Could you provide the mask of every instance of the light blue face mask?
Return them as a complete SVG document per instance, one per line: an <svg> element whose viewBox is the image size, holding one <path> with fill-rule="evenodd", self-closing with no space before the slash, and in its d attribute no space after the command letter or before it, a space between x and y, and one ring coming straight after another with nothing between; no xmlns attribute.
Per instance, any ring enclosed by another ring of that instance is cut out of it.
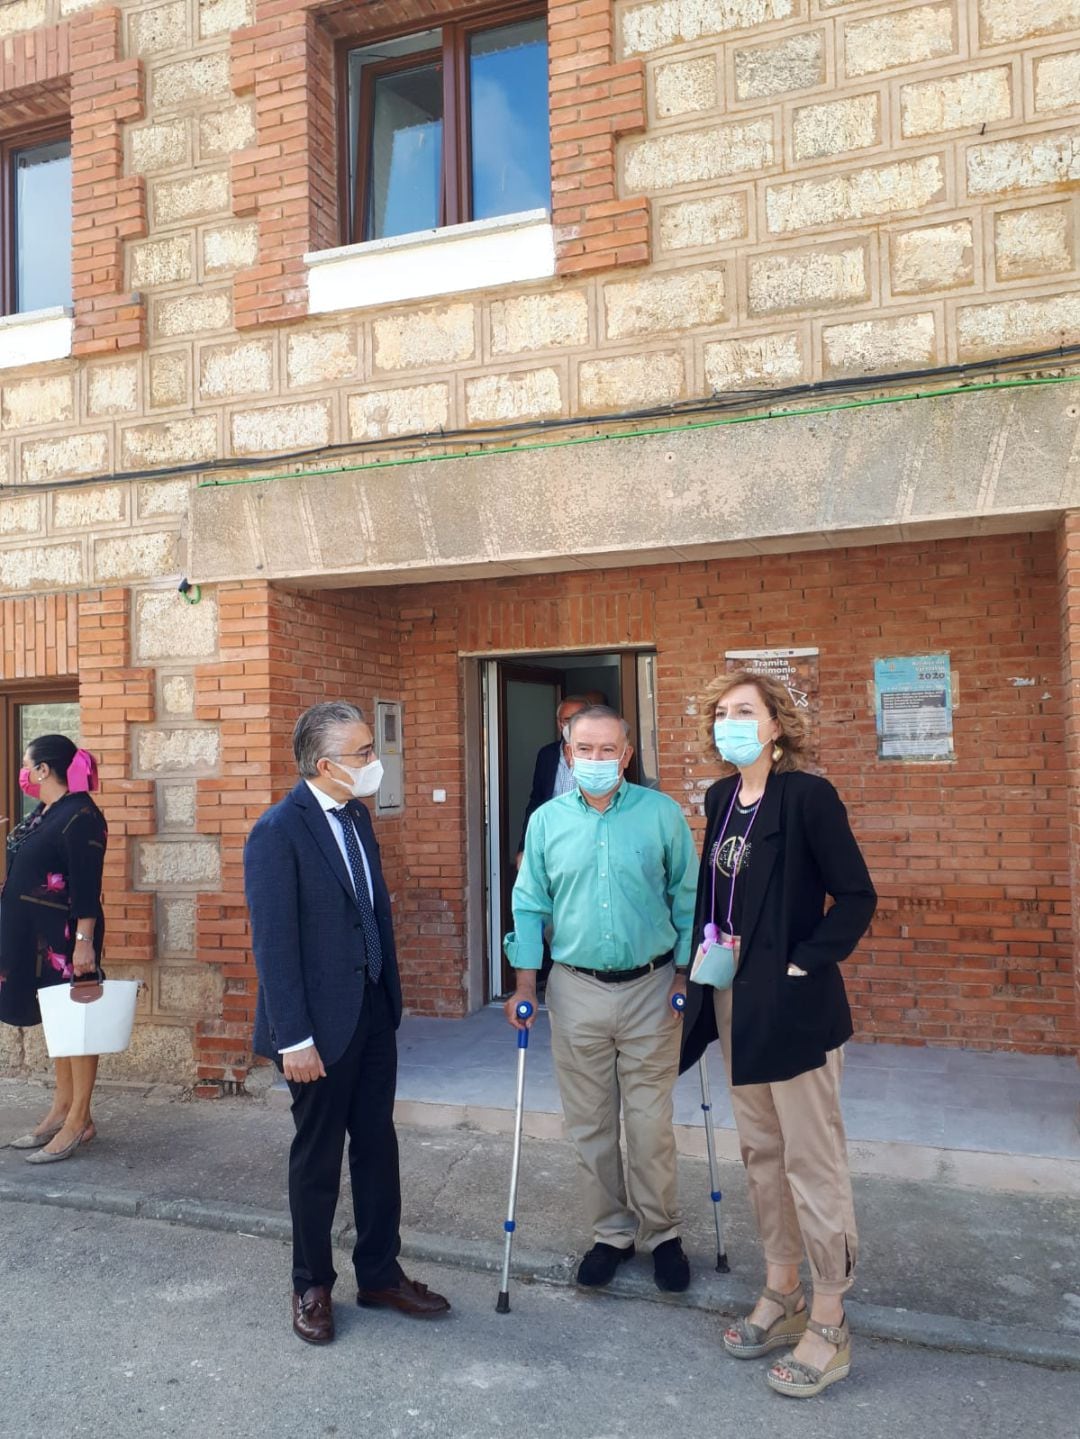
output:
<svg viewBox="0 0 1080 1439"><path fill-rule="evenodd" d="M751 719L736 719L726 718L714 722L713 732L716 749L724 760L741 768L750 766L759 758L765 747L758 737L758 721Z"/></svg>
<svg viewBox="0 0 1080 1439"><path fill-rule="evenodd" d="M599 796L608 793L616 787L620 780L619 767L622 760L596 760L574 757L572 768L573 775L579 787L590 795Z"/></svg>

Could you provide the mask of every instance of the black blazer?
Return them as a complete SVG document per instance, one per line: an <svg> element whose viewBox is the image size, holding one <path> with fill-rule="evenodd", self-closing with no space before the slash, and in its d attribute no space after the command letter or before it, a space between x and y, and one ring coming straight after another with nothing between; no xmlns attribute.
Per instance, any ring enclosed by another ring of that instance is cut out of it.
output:
<svg viewBox="0 0 1080 1439"><path fill-rule="evenodd" d="M322 1061L329 1066L342 1056L356 1028L364 997L366 970L360 914L346 866L326 817L304 781L257 820L244 849L245 892L251 919L252 944L259 981L254 1040L255 1053L277 1060L279 1051L313 1036ZM375 913L381 938L384 980L390 997L395 1027L400 1023L402 1003L390 904L370 815L364 804L353 800L348 805L371 871Z"/></svg>
<svg viewBox="0 0 1080 1439"><path fill-rule="evenodd" d="M823 778L798 771L771 775L756 820L742 906L741 962L732 990L732 1081L735 1085L784 1081L825 1064L826 1053L852 1037L852 1022L839 964L852 952L869 925L876 907L876 894L836 789ZM701 942L711 900L708 858L739 778L737 774L711 785L705 803L707 825L699 880L692 953ZM711 990L689 983L684 1024L681 1069L694 1064L717 1034ZM786 976L789 962L807 971L806 978ZM835 901L826 913L826 895Z"/></svg>
<svg viewBox="0 0 1080 1439"><path fill-rule="evenodd" d="M552 798L563 744L562 740L556 740L540 748L536 757L531 791L524 819L518 847L519 854L524 851L526 833L529 821L535 810Z"/></svg>

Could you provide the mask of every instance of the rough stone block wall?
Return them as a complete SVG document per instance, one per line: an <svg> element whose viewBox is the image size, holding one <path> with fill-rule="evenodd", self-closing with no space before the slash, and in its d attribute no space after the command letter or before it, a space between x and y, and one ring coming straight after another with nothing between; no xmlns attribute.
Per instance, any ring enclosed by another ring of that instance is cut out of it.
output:
<svg viewBox="0 0 1080 1439"><path fill-rule="evenodd" d="M710 394L930 366L1067 343L1080 336L1077 238L1080 32L1071 3L1020 7L989 0L840 4L822 0L646 0L556 0L550 10L554 201L561 276L544 282L308 319L304 251L338 244L331 52L356 21L353 7L267 0L132 0L120 7L40 3L1 6L0 88L15 119L77 107L77 61L63 49L76 32L94 41L92 184L82 190L102 304L137 303L148 332L80 326L77 350L104 342L142 350L110 365L87 358L1 375L0 484L43 484L343 442L365 442L508 421L605 413ZM0 563L0 588L95 582L68 548ZM104 548L102 582L183 562L182 546ZM432 8L410 0L382 0L364 11L366 23L428 24ZM145 231L131 204L145 190ZM19 537L0 529L0 554Z"/></svg>
<svg viewBox="0 0 1080 1439"><path fill-rule="evenodd" d="M136 978L144 984L132 1044L125 1053L103 1059L103 1075L119 1078L151 1078L189 1084L195 1072L194 1030L197 1017L219 1010L221 983L211 950L208 963L198 958L193 908L186 929L182 904L191 904L200 885L221 886L216 840L195 835L194 785L185 808L179 776L218 768L215 729L194 723L192 684L187 705L178 659L168 669L158 670L163 638L184 625L188 609L174 592L148 592L136 597L127 588L85 589L78 595L50 594L0 602L0 675L6 681L68 680L79 695L81 742L97 756L102 785L98 798L110 826L103 885L107 925L105 962L112 978ZM4 1031L0 1067L40 1069L46 1061L38 1032ZM181 655L192 643L183 634L167 639L170 655ZM205 648L205 621L194 648Z"/></svg>

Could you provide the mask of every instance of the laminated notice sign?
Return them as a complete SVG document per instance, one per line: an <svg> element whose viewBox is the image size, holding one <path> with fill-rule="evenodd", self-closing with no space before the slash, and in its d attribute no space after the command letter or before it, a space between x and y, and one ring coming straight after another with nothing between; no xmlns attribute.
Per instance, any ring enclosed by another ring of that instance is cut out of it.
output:
<svg viewBox="0 0 1080 1439"><path fill-rule="evenodd" d="M876 659L874 665L875 710L879 760L939 761L953 759L953 712L950 658L948 654Z"/></svg>

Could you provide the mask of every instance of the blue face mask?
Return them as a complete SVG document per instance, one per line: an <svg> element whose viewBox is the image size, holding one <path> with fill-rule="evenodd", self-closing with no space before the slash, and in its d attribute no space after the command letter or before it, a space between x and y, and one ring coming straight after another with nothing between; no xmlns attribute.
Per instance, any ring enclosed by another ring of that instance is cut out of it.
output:
<svg viewBox="0 0 1080 1439"><path fill-rule="evenodd" d="M579 787L587 793L594 796L604 795L614 789L620 781L619 767L621 760L596 760L574 757L572 768L573 775Z"/></svg>
<svg viewBox="0 0 1080 1439"><path fill-rule="evenodd" d="M714 721L713 733L716 749L724 760L741 768L750 766L759 758L765 747L758 737L758 722L751 719L736 719L727 718Z"/></svg>

